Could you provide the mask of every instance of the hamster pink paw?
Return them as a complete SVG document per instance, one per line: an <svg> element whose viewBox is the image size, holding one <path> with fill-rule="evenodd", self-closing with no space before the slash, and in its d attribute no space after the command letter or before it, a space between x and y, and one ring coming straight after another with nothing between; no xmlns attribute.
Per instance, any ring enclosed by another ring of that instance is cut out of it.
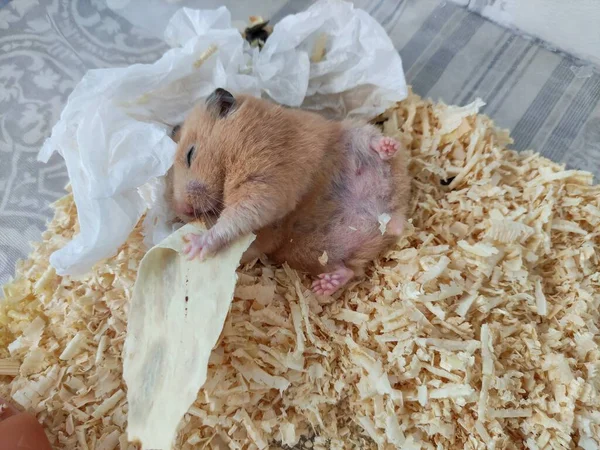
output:
<svg viewBox="0 0 600 450"><path fill-rule="evenodd" d="M315 294L320 295L331 295L351 280L355 273L350 269L343 266L330 273L325 273L318 276L319 279L314 281L312 284L312 289Z"/></svg>
<svg viewBox="0 0 600 450"><path fill-rule="evenodd" d="M204 260L208 255L216 253L221 247L220 243L216 238L215 239L209 231L201 235L191 234L187 234L185 238L187 242L183 249L183 253L187 255L189 262L198 256L200 260Z"/></svg>
<svg viewBox="0 0 600 450"><path fill-rule="evenodd" d="M391 138L387 137L382 137L375 140L371 143L371 149L378 153L382 160L387 160L393 157L396 153L399 148L399 143L395 140Z"/></svg>

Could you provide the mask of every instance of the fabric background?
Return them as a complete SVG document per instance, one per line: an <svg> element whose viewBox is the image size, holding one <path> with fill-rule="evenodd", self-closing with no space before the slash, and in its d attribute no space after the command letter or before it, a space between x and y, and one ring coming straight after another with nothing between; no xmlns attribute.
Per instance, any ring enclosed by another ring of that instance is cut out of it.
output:
<svg viewBox="0 0 600 450"><path fill-rule="evenodd" d="M486 18L503 26L516 29L526 34L543 40L552 46L599 65L600 61L600 12L600 3L596 0L579 0L575 2L560 0L450 0L462 5Z"/></svg>
<svg viewBox="0 0 600 450"><path fill-rule="evenodd" d="M463 105L480 96L487 104L482 110L503 127L510 128L518 150L533 148L551 159L600 175L600 72L585 62L546 49L540 42L522 37L454 4L436 0L356 0L355 4L372 14L387 30L401 55L408 82L418 94L448 103ZM165 51L165 45L148 37L106 7L102 0L0 0L0 284L6 282L14 271L14 263L28 254L29 242L38 239L52 213L49 204L63 195L68 173L57 155L47 165L36 162L37 151L57 120L70 92L88 69L153 62ZM274 20L304 9L310 2L306 0L270 0L264 3L257 2L257 12Z"/></svg>

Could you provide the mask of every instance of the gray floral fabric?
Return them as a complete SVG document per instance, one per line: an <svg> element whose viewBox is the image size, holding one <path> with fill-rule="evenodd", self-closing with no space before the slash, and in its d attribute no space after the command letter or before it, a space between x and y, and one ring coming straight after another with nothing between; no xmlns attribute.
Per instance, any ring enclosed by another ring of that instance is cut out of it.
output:
<svg viewBox="0 0 600 450"><path fill-rule="evenodd" d="M53 212L49 205L64 194L64 187L68 181L66 169L60 157L54 156L48 165L37 162L37 152L57 121L70 93L86 71L92 68L128 65L139 62L152 62L165 51L164 44L139 34L124 20L113 13L101 1L41 0L14 0L0 8L0 284L5 283L13 273L16 260L25 257L29 251L29 242L37 240Z"/></svg>
<svg viewBox="0 0 600 450"><path fill-rule="evenodd" d="M600 175L600 74L596 68L568 56L551 52L538 42L518 36L454 4L441 0L356 0L355 4L369 12L386 28L402 57L407 79L418 94L449 103L464 104L479 96L487 103L483 110L501 126L512 129L516 149L534 148L550 158ZM38 239L52 213L50 203L63 195L68 176L60 157L56 156L47 165L36 161L38 150L59 116L71 91L88 69L154 62L166 49L164 43L149 37L109 9L102 0L0 0L0 285L13 274L15 262L28 254L30 242ZM275 21L285 15L303 10L310 0L264 0L257 3L257 11Z"/></svg>

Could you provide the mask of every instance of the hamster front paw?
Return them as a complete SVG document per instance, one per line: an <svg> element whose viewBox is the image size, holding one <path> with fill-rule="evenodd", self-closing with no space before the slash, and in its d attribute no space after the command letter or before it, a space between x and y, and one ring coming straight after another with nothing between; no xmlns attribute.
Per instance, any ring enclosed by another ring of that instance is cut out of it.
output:
<svg viewBox="0 0 600 450"><path fill-rule="evenodd" d="M399 143L395 140L391 138L387 137L380 137L372 141L371 146L372 150L378 153L382 160L386 160L391 159L395 155L399 148Z"/></svg>
<svg viewBox="0 0 600 450"><path fill-rule="evenodd" d="M185 238L187 242L183 249L183 253L187 255L189 261L190 261L197 257L202 261L208 256L217 253L222 248L224 243L209 231L201 235L191 234L187 234Z"/></svg>

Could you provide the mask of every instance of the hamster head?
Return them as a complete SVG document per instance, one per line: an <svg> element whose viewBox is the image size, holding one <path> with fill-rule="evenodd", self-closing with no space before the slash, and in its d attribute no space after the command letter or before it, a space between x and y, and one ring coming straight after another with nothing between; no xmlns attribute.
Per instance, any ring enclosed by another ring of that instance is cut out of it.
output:
<svg viewBox="0 0 600 450"><path fill-rule="evenodd" d="M217 89L207 99L205 104L197 106L186 119L182 126L174 130L173 137L178 143L174 165L169 174L173 208L178 216L186 222L195 218L207 219L219 214L223 208L223 195L227 161L227 129L231 127L230 116L234 114L238 104L232 94L222 89Z"/></svg>

